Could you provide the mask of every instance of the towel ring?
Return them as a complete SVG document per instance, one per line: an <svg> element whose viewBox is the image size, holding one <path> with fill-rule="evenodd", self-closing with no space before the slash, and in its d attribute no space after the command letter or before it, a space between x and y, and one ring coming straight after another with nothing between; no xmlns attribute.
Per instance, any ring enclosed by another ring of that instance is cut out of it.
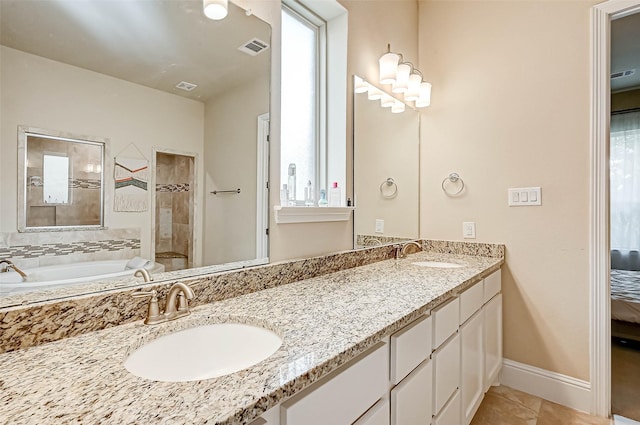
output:
<svg viewBox="0 0 640 425"><path fill-rule="evenodd" d="M458 173L452 172L443 180L441 185L443 190L447 195L451 196L455 196L460 194L464 189L465 185L463 180ZM446 187L446 182L448 181L455 184L459 182L459 189L455 192L449 192Z"/></svg>
<svg viewBox="0 0 640 425"><path fill-rule="evenodd" d="M390 177L381 183L380 188L380 192L383 198L394 198L396 195L397 197L398 187L393 178ZM393 188L386 191L382 189L386 186L388 188Z"/></svg>

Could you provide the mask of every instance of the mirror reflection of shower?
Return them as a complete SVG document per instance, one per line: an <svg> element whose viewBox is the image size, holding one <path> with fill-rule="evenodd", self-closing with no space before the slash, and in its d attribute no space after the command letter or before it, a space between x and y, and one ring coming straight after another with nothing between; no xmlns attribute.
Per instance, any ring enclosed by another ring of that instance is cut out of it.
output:
<svg viewBox="0 0 640 425"><path fill-rule="evenodd" d="M155 187L156 192L155 201L155 261L164 265L166 271L179 270L192 267L194 260L193 234L194 224L194 157L164 152L156 152Z"/></svg>

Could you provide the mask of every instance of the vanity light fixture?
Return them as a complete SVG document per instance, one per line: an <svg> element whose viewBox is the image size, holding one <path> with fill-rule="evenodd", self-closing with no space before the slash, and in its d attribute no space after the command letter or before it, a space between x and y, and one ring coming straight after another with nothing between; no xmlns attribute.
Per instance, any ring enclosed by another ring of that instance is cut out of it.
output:
<svg viewBox="0 0 640 425"><path fill-rule="evenodd" d="M398 100L395 100L395 101L391 108L391 112L394 113L401 113L405 111L405 104L402 102Z"/></svg>
<svg viewBox="0 0 640 425"><path fill-rule="evenodd" d="M392 107L395 103L395 98L385 93L383 93L381 100L381 107Z"/></svg>
<svg viewBox="0 0 640 425"><path fill-rule="evenodd" d="M369 88L369 85L362 78L355 76L354 81L354 92L360 94L358 93L363 93L368 92Z"/></svg>
<svg viewBox="0 0 640 425"><path fill-rule="evenodd" d="M203 10L206 17L213 20L219 20L223 19L227 16L228 12L228 0L203 0Z"/></svg>
<svg viewBox="0 0 640 425"><path fill-rule="evenodd" d="M370 86L368 90L368 99L371 100L379 100L383 97L383 93L380 89L376 88L378 87Z"/></svg>
<svg viewBox="0 0 640 425"><path fill-rule="evenodd" d="M405 102L415 102L415 108L429 107L431 98L431 84L423 81L423 74L409 62L404 61L402 54L392 52L388 43L388 50L379 60L380 83L386 85L391 84L391 92L399 94L403 94ZM382 107L393 106L388 99L385 104L383 95Z"/></svg>

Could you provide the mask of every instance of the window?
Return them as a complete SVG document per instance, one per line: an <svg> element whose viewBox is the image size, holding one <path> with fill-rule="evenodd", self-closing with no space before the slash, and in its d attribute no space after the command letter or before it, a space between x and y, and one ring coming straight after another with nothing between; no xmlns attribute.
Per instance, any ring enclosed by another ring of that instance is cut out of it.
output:
<svg viewBox="0 0 640 425"><path fill-rule="evenodd" d="M290 198L295 195L295 205L304 205L306 186L310 180L316 204L321 189L326 190L334 180L344 189L346 181L346 81L347 17L346 10L335 1L319 0L284 0L282 12L281 100L281 185L288 184L290 165L295 163L295 193L289 186Z"/></svg>
<svg viewBox="0 0 640 425"><path fill-rule="evenodd" d="M634 250L640 249L640 112L629 112L611 116L610 155L610 218L611 249Z"/></svg>
<svg viewBox="0 0 640 425"><path fill-rule="evenodd" d="M310 181L315 193L327 187L321 182L322 160L322 152L325 145L321 126L324 121L323 111L321 106L324 102L324 93L322 89L324 55L325 23L312 15L308 10L298 5L295 11L287 6L283 6L282 15L282 65L281 92L282 116L281 143L281 182L288 185L289 199L296 200L298 205L304 205L305 195L304 189ZM289 177L295 171L295 186L291 188L293 179Z"/></svg>
<svg viewBox="0 0 640 425"><path fill-rule="evenodd" d="M69 158L66 156L43 154L43 199L44 203L53 204L65 204L69 203Z"/></svg>

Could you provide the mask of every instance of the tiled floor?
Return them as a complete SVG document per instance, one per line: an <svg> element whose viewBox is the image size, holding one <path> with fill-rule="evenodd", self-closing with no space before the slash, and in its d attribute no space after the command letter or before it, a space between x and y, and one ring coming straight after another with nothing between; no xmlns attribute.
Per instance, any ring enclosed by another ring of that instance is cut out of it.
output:
<svg viewBox="0 0 640 425"><path fill-rule="evenodd" d="M614 423L609 419L592 416L504 386L491 388L486 395L471 424L472 425L610 425Z"/></svg>

